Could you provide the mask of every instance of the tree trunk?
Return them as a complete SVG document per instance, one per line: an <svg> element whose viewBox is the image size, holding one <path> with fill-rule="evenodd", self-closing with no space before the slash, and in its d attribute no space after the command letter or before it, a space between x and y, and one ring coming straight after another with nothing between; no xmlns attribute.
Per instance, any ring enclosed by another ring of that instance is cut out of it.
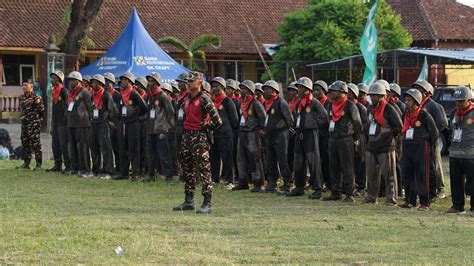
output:
<svg viewBox="0 0 474 266"><path fill-rule="evenodd" d="M102 5L104 0L73 0L71 7L71 14L69 26L62 43L60 46L62 52L72 57L72 61L76 62L82 48L82 42L86 35L89 27L96 17Z"/></svg>

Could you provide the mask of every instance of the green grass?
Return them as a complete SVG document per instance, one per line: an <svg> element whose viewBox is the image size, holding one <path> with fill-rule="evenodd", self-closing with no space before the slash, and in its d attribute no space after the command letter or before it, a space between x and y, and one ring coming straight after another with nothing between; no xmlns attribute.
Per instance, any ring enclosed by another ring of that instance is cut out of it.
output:
<svg viewBox="0 0 474 266"><path fill-rule="evenodd" d="M116 264L155 263L178 264L284 264L288 263L309 264L331 263L340 264L366 263L375 264L472 264L474 260L474 218L466 216L448 216L443 213L450 205L450 198L437 201L430 212L389 208L382 205L370 206L363 205L360 197L353 206L341 202L331 203L310 200L305 197L291 198L280 197L272 194L256 194L244 191L232 192L217 187L214 194L212 215L197 215L193 212L172 212L171 207L183 201L183 184L177 181L169 183L161 180L153 184L89 179L12 169L21 162L0 162L0 264L20 263L65 264ZM116 255L114 249L118 246L123 246L124 255ZM197 195L197 204L201 205L202 197ZM47 162L45 167L51 166L51 162Z"/></svg>

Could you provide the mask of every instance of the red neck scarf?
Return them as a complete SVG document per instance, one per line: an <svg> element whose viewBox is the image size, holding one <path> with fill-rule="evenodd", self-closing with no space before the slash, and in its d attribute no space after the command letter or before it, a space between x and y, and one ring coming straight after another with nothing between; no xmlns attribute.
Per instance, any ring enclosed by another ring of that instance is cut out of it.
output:
<svg viewBox="0 0 474 266"><path fill-rule="evenodd" d="M248 109L252 100L256 97L254 96L247 96L247 97L242 99L241 104L241 110L244 117L246 120L248 117Z"/></svg>
<svg viewBox="0 0 474 266"><path fill-rule="evenodd" d="M241 94L240 93L236 95L235 98L239 100L240 102L242 99Z"/></svg>
<svg viewBox="0 0 474 266"><path fill-rule="evenodd" d="M79 83L76 87L68 92L68 97L67 102L68 104L71 103L82 89L81 83L80 85Z"/></svg>
<svg viewBox="0 0 474 266"><path fill-rule="evenodd" d="M146 90L142 90L140 94L139 92L141 98L144 100L145 100L146 95L146 93L147 95Z"/></svg>
<svg viewBox="0 0 474 266"><path fill-rule="evenodd" d="M297 102L298 104L299 99L298 95L295 95L293 99L291 100L289 104L291 112L295 112L294 111L296 107Z"/></svg>
<svg viewBox="0 0 474 266"><path fill-rule="evenodd" d="M100 87L98 91L97 92L95 91L92 92L94 104L97 109L101 110L102 108L103 101L102 100L105 90L103 87Z"/></svg>
<svg viewBox="0 0 474 266"><path fill-rule="evenodd" d="M422 108L426 103L431 97L432 96L428 94L426 98L422 100L421 104L420 105Z"/></svg>
<svg viewBox="0 0 474 266"><path fill-rule="evenodd" d="M384 125L385 120L384 117L384 112L385 108L388 103L389 102L385 99L382 99L377 106L372 105L372 113L376 122L381 126L383 127Z"/></svg>
<svg viewBox="0 0 474 266"><path fill-rule="evenodd" d="M312 93L308 93L306 97L301 99L299 106L299 112L301 112L304 107L305 109L305 107L313 102L313 95Z"/></svg>
<svg viewBox="0 0 474 266"><path fill-rule="evenodd" d="M366 108L368 104L368 103L367 99L365 97L360 101L362 105L363 104Z"/></svg>
<svg viewBox="0 0 474 266"><path fill-rule="evenodd" d="M218 96L212 96L212 99L214 103L216 108L219 109L221 107L223 100L227 97L225 93L222 93Z"/></svg>
<svg viewBox="0 0 474 266"><path fill-rule="evenodd" d="M398 99L391 96L388 96L387 99L387 101L394 103L397 103L398 101Z"/></svg>
<svg viewBox="0 0 474 266"><path fill-rule="evenodd" d="M232 94L231 92L230 96L227 96L232 100L236 99L236 97L233 92Z"/></svg>
<svg viewBox="0 0 474 266"><path fill-rule="evenodd" d="M52 99L54 104L56 104L59 100L60 94L63 87L63 85L61 84L57 84L52 86Z"/></svg>
<svg viewBox="0 0 474 266"><path fill-rule="evenodd" d="M402 133L405 133L409 128L413 128L414 125L416 121L417 120L422 108L421 104L416 110L412 113L409 111L406 112L402 129Z"/></svg>
<svg viewBox="0 0 474 266"><path fill-rule="evenodd" d="M278 97L278 95L274 92L272 92L272 96L269 98L271 99L265 100L265 108L267 113L269 112L271 107L272 107L273 103Z"/></svg>
<svg viewBox="0 0 474 266"><path fill-rule="evenodd" d="M474 103L470 102L466 109L462 111L458 108L456 108L456 115L459 116L459 117L461 121L462 122L464 118L464 116L472 110L474 109Z"/></svg>
<svg viewBox="0 0 474 266"><path fill-rule="evenodd" d="M109 96L113 96L115 92L115 89L113 88L111 90L110 88L107 92L111 95Z"/></svg>
<svg viewBox="0 0 474 266"><path fill-rule="evenodd" d="M178 101L181 101L186 95L187 97L188 92L189 92L187 88L183 89L185 90L182 90L178 96Z"/></svg>
<svg viewBox="0 0 474 266"><path fill-rule="evenodd" d="M359 100L355 98L352 100L355 105L357 105L358 101Z"/></svg>
<svg viewBox="0 0 474 266"><path fill-rule="evenodd" d="M265 103L265 99L262 97L258 99L261 104L264 105Z"/></svg>
<svg viewBox="0 0 474 266"><path fill-rule="evenodd" d="M348 100L347 96L344 96L344 97L337 101L332 101L332 121L336 122L341 118L344 113L344 108Z"/></svg>
<svg viewBox="0 0 474 266"><path fill-rule="evenodd" d="M133 89L132 87L129 87L127 88L123 90L122 90L121 94L122 98L122 101L124 105L128 106L129 100L129 98Z"/></svg>
<svg viewBox="0 0 474 266"><path fill-rule="evenodd" d="M329 98L325 95L322 95L324 96L319 99L320 103L324 106L324 105L328 99Z"/></svg>

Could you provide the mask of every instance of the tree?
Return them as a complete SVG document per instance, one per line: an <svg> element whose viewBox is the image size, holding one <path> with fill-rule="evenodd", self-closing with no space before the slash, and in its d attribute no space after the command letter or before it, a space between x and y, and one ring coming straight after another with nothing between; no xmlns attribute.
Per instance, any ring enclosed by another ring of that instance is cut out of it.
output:
<svg viewBox="0 0 474 266"><path fill-rule="evenodd" d="M181 40L175 37L171 36L164 37L157 40L157 44L163 44L172 46L187 55L188 59L187 68L204 72L207 70L206 57L203 48L208 47L219 48L221 44L221 40L219 36L212 34L202 34L196 38L188 45Z"/></svg>
<svg viewBox="0 0 474 266"><path fill-rule="evenodd" d="M310 0L308 8L297 10L285 16L283 22L277 28L281 46L273 57L274 61L286 61L290 60L310 62L320 62L338 59L352 55L360 54L359 46L360 40L370 8L374 0L366 2L359 0ZM410 34L400 23L401 17L395 14L385 0L380 0L376 16L376 26L379 34L377 51L389 50L409 46L412 41ZM273 74L278 81L285 81L285 72L282 64L271 65ZM301 64L295 67L305 67ZM268 77L263 75L262 80Z"/></svg>
<svg viewBox="0 0 474 266"><path fill-rule="evenodd" d="M73 56L76 62L77 59L87 46L93 46L94 42L89 38L89 34L93 31L91 25L97 16L104 0L73 0L72 4L66 11L63 21L64 24L68 24L68 28L59 46L62 52Z"/></svg>

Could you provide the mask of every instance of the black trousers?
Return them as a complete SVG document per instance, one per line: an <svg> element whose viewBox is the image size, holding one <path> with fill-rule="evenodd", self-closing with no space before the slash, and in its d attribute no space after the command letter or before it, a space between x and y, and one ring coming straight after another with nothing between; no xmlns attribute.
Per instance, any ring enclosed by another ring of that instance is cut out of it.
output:
<svg viewBox="0 0 474 266"><path fill-rule="evenodd" d="M296 133L294 137L294 162L295 184L297 189L303 189L306 184L307 174L307 169L309 169L311 184L313 190L318 191L322 189L322 178L321 161L319 151L319 139L317 130L305 130Z"/></svg>
<svg viewBox="0 0 474 266"><path fill-rule="evenodd" d="M211 146L210 153L211 173L212 179L215 183L219 182L221 178L230 183L234 183L233 172L233 153L234 155L233 146L233 139L231 135L227 137L214 137L214 142ZM222 164L222 169L220 168Z"/></svg>
<svg viewBox="0 0 474 266"><path fill-rule="evenodd" d="M329 142L329 137L327 136L320 136L319 139L320 156L321 160L322 177L326 187L331 190L331 180L329 166L329 146L328 148Z"/></svg>
<svg viewBox="0 0 474 266"><path fill-rule="evenodd" d="M294 155L295 139L295 135L291 136L289 136L288 149L288 163L290 171L290 172L294 172L294 161L295 153Z"/></svg>
<svg viewBox="0 0 474 266"><path fill-rule="evenodd" d="M180 172L180 169L178 161L178 154L179 154L176 134L176 130L174 129L170 131L170 133L168 135L169 149L171 157L173 173L173 175L178 176Z"/></svg>
<svg viewBox="0 0 474 266"><path fill-rule="evenodd" d="M407 143L405 142L403 146L402 165L402 174L404 175L402 179L405 183L406 197L407 202L415 206L416 204L416 197L419 196L420 204L429 205L430 169L430 152L431 146L426 140L425 142L413 143L415 142Z"/></svg>
<svg viewBox="0 0 474 266"><path fill-rule="evenodd" d="M91 166L90 168L91 161L89 149L90 132L90 128L86 127L78 128L68 127L68 145L69 155L71 163L71 169L77 171L83 171L90 172Z"/></svg>
<svg viewBox="0 0 474 266"><path fill-rule="evenodd" d="M157 165L159 165L162 174L167 178L172 178L173 174L173 167L169 143L168 134L148 134L147 137L147 146L146 144L147 152L146 152L148 159L148 173L151 177L153 175Z"/></svg>
<svg viewBox="0 0 474 266"><path fill-rule="evenodd" d="M462 211L464 211L465 199L465 192L467 191L470 196L471 194L470 206L470 210L474 212L474 200L472 196L474 193L474 159L465 159L449 157L450 180L452 196L452 208Z"/></svg>
<svg viewBox="0 0 474 266"><path fill-rule="evenodd" d="M146 174L147 172L148 162L146 156L146 149L147 141L146 143L147 137L146 128L147 124L147 120L141 120L139 121L140 129L140 152L141 150L140 157L140 174Z"/></svg>
<svg viewBox="0 0 474 266"><path fill-rule="evenodd" d="M133 121L135 122L127 123L122 125L123 129L123 137L121 143L121 148L120 153L121 161L120 165L121 169L121 176L128 177L130 164L132 169L132 176L137 177L140 173L140 151L141 153L140 144L140 136L139 129L140 131L140 126L138 121Z"/></svg>
<svg viewBox="0 0 474 266"><path fill-rule="evenodd" d="M352 137L345 137L347 138L335 139L329 139L329 155L331 183L332 183L331 192L334 195L339 196L343 192L345 192L346 196L352 196L354 187L354 142Z"/></svg>
<svg viewBox="0 0 474 266"><path fill-rule="evenodd" d="M122 127L120 121L115 121L117 122L109 123L110 134L110 138L114 157L115 168L115 172L118 173L120 172L120 162L121 158L120 157L120 149L122 137Z"/></svg>
<svg viewBox="0 0 474 266"><path fill-rule="evenodd" d="M288 150L289 134L288 130L284 129L279 131L269 132L265 135L266 137L266 159L268 166L268 181L274 186L276 186L277 181L279 174L279 170L286 186L291 186L291 174L288 163Z"/></svg>
<svg viewBox="0 0 474 266"><path fill-rule="evenodd" d="M259 134L256 130L251 132L240 132L238 137L237 160L237 165L239 169L239 186L243 187L247 187L250 179L256 187L263 185L264 178L263 176L263 168L261 154L261 149L262 149L259 138Z"/></svg>
<svg viewBox="0 0 474 266"><path fill-rule="evenodd" d="M53 157L55 162L55 166L61 167L63 162L66 168L71 168L68 150L67 125L57 125L52 127L52 145Z"/></svg>
<svg viewBox="0 0 474 266"><path fill-rule="evenodd" d="M366 137L361 134L359 140L359 145L358 149L354 153L354 169L355 181L356 189L359 190L365 190L367 186L366 164L365 162L366 160L366 153L365 155L366 148L366 144L367 142Z"/></svg>
<svg viewBox="0 0 474 266"><path fill-rule="evenodd" d="M113 174L114 171L113 166L113 158L112 147L110 139L110 134L108 124L104 123L99 124L92 124L91 130L90 145L91 155L93 164L92 168L93 174L98 174L102 169L104 173Z"/></svg>
<svg viewBox="0 0 474 266"><path fill-rule="evenodd" d="M237 163L237 153L238 145L239 131L238 129L233 131L233 163L234 177L234 181L240 180L239 179L239 171Z"/></svg>

